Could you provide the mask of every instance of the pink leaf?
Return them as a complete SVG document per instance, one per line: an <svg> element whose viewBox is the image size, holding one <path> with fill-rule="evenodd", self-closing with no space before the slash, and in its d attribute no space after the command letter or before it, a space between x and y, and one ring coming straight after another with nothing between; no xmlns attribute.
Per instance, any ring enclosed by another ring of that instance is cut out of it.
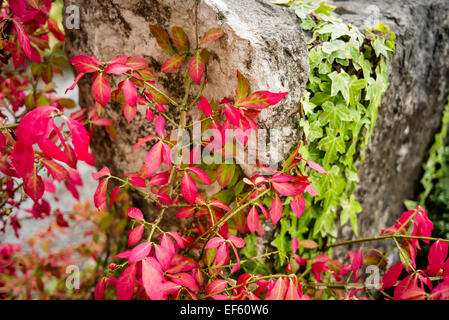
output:
<svg viewBox="0 0 449 320"><path fill-rule="evenodd" d="M73 57L70 59L70 63L76 68L78 72L82 73L86 73L98 71L99 63L93 57L85 55L80 55Z"/></svg>
<svg viewBox="0 0 449 320"><path fill-rule="evenodd" d="M297 195L299 196L294 197L290 204L292 210L296 215L298 218L298 220L301 216L305 208L305 201L302 195Z"/></svg>
<svg viewBox="0 0 449 320"><path fill-rule="evenodd" d="M229 235L228 240L229 241L233 244L232 245L238 248L243 248L245 246L246 242L241 238L237 237L233 235Z"/></svg>
<svg viewBox="0 0 449 320"><path fill-rule="evenodd" d="M186 173L185 173L181 183L181 191L183 196L186 200L188 202L192 205L195 201L196 196L197 192L197 188L195 183L193 179Z"/></svg>
<svg viewBox="0 0 449 320"><path fill-rule="evenodd" d="M122 186L119 186L115 188L114 189L111 193L110 202L110 207L111 209L114 203L118 193L121 187Z"/></svg>
<svg viewBox="0 0 449 320"><path fill-rule="evenodd" d="M127 268L125 270L117 281L116 285L117 295L117 299L120 300L130 300L133 296L134 288L135 284L136 268L136 264L134 263Z"/></svg>
<svg viewBox="0 0 449 320"><path fill-rule="evenodd" d="M152 243L150 242L144 242L140 244L133 248L128 259L129 263L132 263L140 261L149 255L152 249Z"/></svg>
<svg viewBox="0 0 449 320"><path fill-rule="evenodd" d="M355 283L356 282L358 282L360 276L359 275L357 271L358 271L363 264L363 249L361 248L356 252L348 251L349 256L352 267L353 275Z"/></svg>
<svg viewBox="0 0 449 320"><path fill-rule="evenodd" d="M402 271L404 266L404 262L399 262L394 265L388 269L383 278L383 285L382 290L394 286L398 279Z"/></svg>
<svg viewBox="0 0 449 320"><path fill-rule="evenodd" d="M123 81L123 83L122 88L124 97L127 104L133 107L136 105L137 97L137 92L136 88L134 84L130 79L127 79Z"/></svg>
<svg viewBox="0 0 449 320"><path fill-rule="evenodd" d="M224 35L224 32L219 28L212 28L206 32L203 37L201 41L201 44L204 44L212 42L220 38Z"/></svg>
<svg viewBox="0 0 449 320"><path fill-rule="evenodd" d="M277 279L274 285L268 293L266 297L266 300L284 300L285 295L287 291L287 287L286 283L283 278L278 278L280 279Z"/></svg>
<svg viewBox="0 0 449 320"><path fill-rule="evenodd" d="M187 288L193 291L194 293L199 291L199 289L200 289L195 280L190 274L186 273L177 273L179 274L172 275L168 275L168 276L171 280L172 281L177 284Z"/></svg>
<svg viewBox="0 0 449 320"><path fill-rule="evenodd" d="M170 172L166 171L165 172L159 173L153 176L149 181L149 182L151 185L160 186L167 184L169 181Z"/></svg>
<svg viewBox="0 0 449 320"><path fill-rule="evenodd" d="M79 81L86 73L79 73L74 80L74 82L70 87L65 90L65 94L67 94L67 92L74 89Z"/></svg>
<svg viewBox="0 0 449 320"><path fill-rule="evenodd" d="M136 244L141 238L143 234L144 230L144 225L140 225L130 231L128 238L128 247L130 247Z"/></svg>
<svg viewBox="0 0 449 320"><path fill-rule="evenodd" d="M168 249L158 245L155 245L155 254L157 259L161 266L163 270L165 270L169 269L171 260L173 256Z"/></svg>
<svg viewBox="0 0 449 320"><path fill-rule="evenodd" d="M443 266L448 253L448 245L446 242L440 241L436 241L431 245L428 257L429 264L427 269L428 271L430 276L432 276L437 275L439 271Z"/></svg>
<svg viewBox="0 0 449 320"><path fill-rule="evenodd" d="M201 96L200 100L197 104L198 108L207 116L210 117L213 115L213 111L208 101L205 97Z"/></svg>
<svg viewBox="0 0 449 320"><path fill-rule="evenodd" d="M227 282L227 281L221 279L217 279L210 283L206 288L206 294L209 295L210 295L222 292L226 287L228 283Z"/></svg>
<svg viewBox="0 0 449 320"><path fill-rule="evenodd" d="M177 212L176 217L181 218L187 218L191 216L195 211L195 208L193 207L183 207Z"/></svg>
<svg viewBox="0 0 449 320"><path fill-rule="evenodd" d="M280 183L272 182L273 187L280 195L287 196L292 196L296 195L295 189L291 184L285 183Z"/></svg>
<svg viewBox="0 0 449 320"><path fill-rule="evenodd" d="M86 161L89 157L89 153L88 151L90 140L89 135L87 131L84 127L82 123L77 121L70 118L65 118L68 127L71 133L72 137L72 141L78 160Z"/></svg>
<svg viewBox="0 0 449 320"><path fill-rule="evenodd" d="M23 25L19 22L13 18L11 19L14 24L18 39L23 50L26 55L31 59L31 49L30 40L24 29Z"/></svg>
<svg viewBox="0 0 449 320"><path fill-rule="evenodd" d="M102 177L109 175L110 175L110 171L108 167L104 166L101 170L96 173L92 173L92 178L97 181L98 180Z"/></svg>
<svg viewBox="0 0 449 320"><path fill-rule="evenodd" d="M137 110L137 106L130 106L129 104L125 103L121 105L123 106L122 107L123 111L125 117L128 122L131 122L134 117L135 117Z"/></svg>
<svg viewBox="0 0 449 320"><path fill-rule="evenodd" d="M96 189L94 196L94 203L96 207L100 209L104 209L106 206L105 201L107 196L106 191L107 193L107 186L109 178L104 178L106 179L101 180Z"/></svg>
<svg viewBox="0 0 449 320"><path fill-rule="evenodd" d="M105 73L110 74L115 74L117 75L125 73L132 69L128 66L122 63L113 63L109 65L108 65L104 71Z"/></svg>
<svg viewBox="0 0 449 320"><path fill-rule="evenodd" d="M94 295L94 299L97 300L104 300L104 295L107 284L107 279L103 278L102 278L97 284L95 288Z"/></svg>
<svg viewBox="0 0 449 320"><path fill-rule="evenodd" d="M306 161L310 168L311 168L316 171L320 173L324 174L328 175L327 174L323 167L322 167L318 164L312 161L308 160L306 160Z"/></svg>
<svg viewBox="0 0 449 320"><path fill-rule="evenodd" d="M43 194L44 194L45 188L42 178L37 174L37 170L35 169L30 173L28 173L24 179L23 184L23 188L25 192L28 196L35 201L37 201L42 198Z"/></svg>
<svg viewBox="0 0 449 320"><path fill-rule="evenodd" d="M164 290L161 290L161 287L165 280L160 266L155 259L150 257L151 258L145 258L142 262L142 281L145 291L151 300L160 300L164 298Z"/></svg>
<svg viewBox="0 0 449 320"><path fill-rule="evenodd" d="M129 208L127 212L128 216L132 219L135 219L136 221L143 222L144 220L144 218L142 212L137 208Z"/></svg>
<svg viewBox="0 0 449 320"><path fill-rule="evenodd" d="M192 80L198 84L200 84L205 70L205 65L202 61L200 52L201 51L197 50L194 56L191 60L189 64L189 74Z"/></svg>
<svg viewBox="0 0 449 320"><path fill-rule="evenodd" d="M165 137L165 120L163 116L161 115L159 115L155 123L156 131L159 136L163 138Z"/></svg>
<svg viewBox="0 0 449 320"><path fill-rule="evenodd" d="M281 93L272 93L268 91L259 91L253 93L244 99L238 100L235 102L235 106L240 106L248 108L263 109L269 106L278 104L288 93L287 92Z"/></svg>
<svg viewBox="0 0 449 320"><path fill-rule="evenodd" d="M280 199L278 195L276 194L269 210L270 215L273 225L277 225L276 224L280 219L282 216L283 211L283 207Z"/></svg>
<svg viewBox="0 0 449 320"><path fill-rule="evenodd" d="M160 167L162 163L162 146L163 144L160 140L159 142L155 144L151 150L147 153L145 160L145 171L146 177L149 177L155 173Z"/></svg>
<svg viewBox="0 0 449 320"><path fill-rule="evenodd" d="M91 91L93 97L94 97L95 101L99 103L101 106L105 107L109 101L111 96L111 90L109 78L106 74L100 73L96 73L93 80Z"/></svg>
<svg viewBox="0 0 449 320"><path fill-rule="evenodd" d="M225 242L225 240L221 238L217 237L215 237L210 239L205 247L205 249L216 248L221 244Z"/></svg>
<svg viewBox="0 0 449 320"><path fill-rule="evenodd" d="M218 208L220 208L226 211L230 211L231 209L231 208L222 202L218 200L214 199L212 199L209 203L209 204Z"/></svg>
<svg viewBox="0 0 449 320"><path fill-rule="evenodd" d="M187 170L193 173L197 176L200 181L206 184L210 184L211 182L209 176L201 169L197 167L188 167Z"/></svg>
<svg viewBox="0 0 449 320"><path fill-rule="evenodd" d="M259 216L255 207L253 206L252 206L248 214L247 219L247 224L249 229L251 233L254 233L256 230L259 224Z"/></svg>

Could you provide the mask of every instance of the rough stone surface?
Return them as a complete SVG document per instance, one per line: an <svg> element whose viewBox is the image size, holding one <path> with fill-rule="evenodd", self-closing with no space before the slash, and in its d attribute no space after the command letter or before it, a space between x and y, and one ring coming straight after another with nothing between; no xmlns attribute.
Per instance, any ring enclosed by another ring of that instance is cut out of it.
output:
<svg viewBox="0 0 449 320"><path fill-rule="evenodd" d="M214 43L208 44L207 48L211 51L211 58L208 69L208 83L203 95L218 102L224 97L234 98L237 84L236 70L238 70L249 80L252 91L265 90L290 93L282 103L264 110L259 117L259 123L262 128L280 128L285 137L278 145L281 158L285 158L298 139L299 115L297 105L307 82L309 71L308 58L304 32L300 28L295 14L285 8L271 4L268 0L241 1L237 0L204 0L199 2L198 13L198 33L201 37L203 33L213 27L221 27L226 35ZM66 29L66 50L69 57L81 54L93 54L101 60L106 61L118 54L135 55L145 58L154 71L159 71L162 64L169 55L158 47L149 30L149 24L155 24L169 29L175 26L181 26L189 37L191 46L195 44L194 1L162 0L147 1L143 0L116 0L100 1L78 0L64 0L65 20L73 13L68 6L75 5L80 8L80 29ZM109 166L113 174L121 175L126 172L136 172L143 163L147 150L143 148L132 150L132 146L139 138L154 132L154 126L145 119L143 112L139 112L130 124L127 123L119 105L113 103L106 108L105 115L117 122L118 143L113 143L102 129L96 131L92 147L97 160L96 166L100 168L105 165ZM184 93L182 86L183 78L182 73L170 74L158 73L160 86L180 102ZM85 107L93 106L93 102L90 93L91 78L87 77L79 82L80 104ZM196 118L199 114L191 113L191 118ZM245 171L249 173L252 168L248 166Z"/></svg>
<svg viewBox="0 0 449 320"><path fill-rule="evenodd" d="M365 161L358 166L360 182L355 194L363 206L363 212L359 217L359 229L362 237L377 235L380 229L392 225L404 210L403 201L407 199L414 199L422 172L421 165L427 156L427 152L440 125L442 112L449 93L449 60L447 54L449 50L449 2L445 0L373 0L369 2L358 0L356 1L334 1L333 5L337 7L336 11L346 21L360 27L378 20L390 26L397 36L396 42L397 46L389 76L390 86L383 99L372 142L368 147ZM343 238L352 238L352 232L347 228L343 228Z"/></svg>

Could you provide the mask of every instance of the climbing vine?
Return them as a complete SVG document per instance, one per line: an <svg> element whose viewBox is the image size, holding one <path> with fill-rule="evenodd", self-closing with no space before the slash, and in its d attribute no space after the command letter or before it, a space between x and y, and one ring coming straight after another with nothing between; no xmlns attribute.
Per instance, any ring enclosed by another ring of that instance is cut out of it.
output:
<svg viewBox="0 0 449 320"><path fill-rule="evenodd" d="M355 198L353 193L359 180L356 168L356 161L363 161L366 147L371 138L381 102L381 98L388 86L388 73L391 56L395 50L394 35L387 26L379 22L377 26L362 31L329 14L334 8L325 4L301 0L294 1L276 1L275 3L290 7L301 21L301 27L311 36L308 46L310 61L310 77L300 105L301 120L300 125L306 137L298 152L307 158L322 164L327 174L324 178L311 171L310 178L318 194L314 197L306 195L306 209L301 220L296 219L293 215L291 220L281 221L281 231L273 243L281 252L287 245L286 234L290 234L292 239L301 235L303 239L311 238L324 240L328 237L337 237L337 220L339 215L341 225L351 222L354 233L358 235L357 222L357 214L362 211L361 205Z"/></svg>

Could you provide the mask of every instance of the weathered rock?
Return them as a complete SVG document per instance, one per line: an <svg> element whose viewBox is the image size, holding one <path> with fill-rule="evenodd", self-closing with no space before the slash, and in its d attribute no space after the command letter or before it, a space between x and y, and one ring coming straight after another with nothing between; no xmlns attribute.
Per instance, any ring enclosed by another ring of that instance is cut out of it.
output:
<svg viewBox="0 0 449 320"><path fill-rule="evenodd" d="M369 2L359 0L355 1L334 1L333 5L337 7L336 11L345 21L361 27L378 19L389 26L396 34L396 52L393 59L389 78L390 86L382 100L382 104L374 131L372 142L368 147L365 161L358 166L360 181L356 193L358 200L362 203L363 209L358 221L361 236L372 236L378 234L381 228L392 225L404 210L403 201L407 199L414 199L422 172L421 166L427 155L426 152L432 143L434 135L441 123L441 114L449 94L449 59L447 55L449 51L449 2L445 0L374 0ZM352 233L349 227L343 229L343 238L352 238Z"/></svg>
<svg viewBox="0 0 449 320"><path fill-rule="evenodd" d="M285 8L271 4L268 0L241 1L237 0L204 0L199 2L198 11L198 33L201 37L203 33L213 27L221 27L226 35L218 41L206 46L211 52L211 58L208 69L208 83L203 95L218 102L224 97L234 98L237 84L236 70L239 70L248 80L253 91L264 90L275 92L289 92L288 96L278 105L266 109L259 115L259 123L262 128L277 128L282 130L286 137L279 143L280 159L285 158L297 142L299 135L299 114L297 105L307 82L309 71L307 50L304 33L300 28L295 14ZM107 1L65 0L64 12L70 16L72 12L69 6L74 5L79 6L81 15L80 29L67 29L66 48L69 57L81 54L94 54L98 59L106 61L118 54L135 55L145 58L154 71L159 71L168 54L159 48L149 30L149 24L155 24L168 29L174 26L181 26L189 37L192 47L195 43L195 1L162 0L152 1L137 0L125 1L111 0ZM105 115L116 122L118 141L114 144L102 129L96 131L92 147L98 169L105 165L109 166L113 174L137 171L143 163L147 151L143 147L132 151L132 146L139 138L154 132L154 126L146 120L143 113L139 113L129 125L125 120L120 106L114 103L105 109ZM180 102L184 93L182 88L183 74L166 74L158 73L160 87ZM93 105L90 89L91 78L87 78L79 82L80 94L80 104L85 107ZM251 167L246 167L247 172L251 171ZM192 112L191 117L199 116Z"/></svg>

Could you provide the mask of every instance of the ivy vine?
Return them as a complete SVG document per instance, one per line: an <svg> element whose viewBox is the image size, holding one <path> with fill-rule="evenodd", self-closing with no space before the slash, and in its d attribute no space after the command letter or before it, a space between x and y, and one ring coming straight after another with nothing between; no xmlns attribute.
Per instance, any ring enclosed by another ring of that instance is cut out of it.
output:
<svg viewBox="0 0 449 320"><path fill-rule="evenodd" d="M299 220L291 213L291 219L283 219L280 232L272 243L280 252L278 264L282 265L287 256L292 238L316 239L321 242L337 236L337 220L339 215L341 225L350 222L355 234L358 235L357 216L362 210L360 203L356 200L353 193L359 180L355 163L364 159L366 146L370 141L381 103L381 98L388 88L388 72L392 55L395 49L395 36L386 25L379 22L377 26L361 31L356 27L346 23L330 14L334 8L322 2L297 0L293 1L278 1L274 3L290 7L301 21L301 27L312 36L308 44L310 64L310 75L305 93L300 103L301 120L300 125L305 135L305 140L300 149L300 153L303 157L322 164L327 172L326 176L313 172L309 172L318 196L306 198L306 210Z"/></svg>

